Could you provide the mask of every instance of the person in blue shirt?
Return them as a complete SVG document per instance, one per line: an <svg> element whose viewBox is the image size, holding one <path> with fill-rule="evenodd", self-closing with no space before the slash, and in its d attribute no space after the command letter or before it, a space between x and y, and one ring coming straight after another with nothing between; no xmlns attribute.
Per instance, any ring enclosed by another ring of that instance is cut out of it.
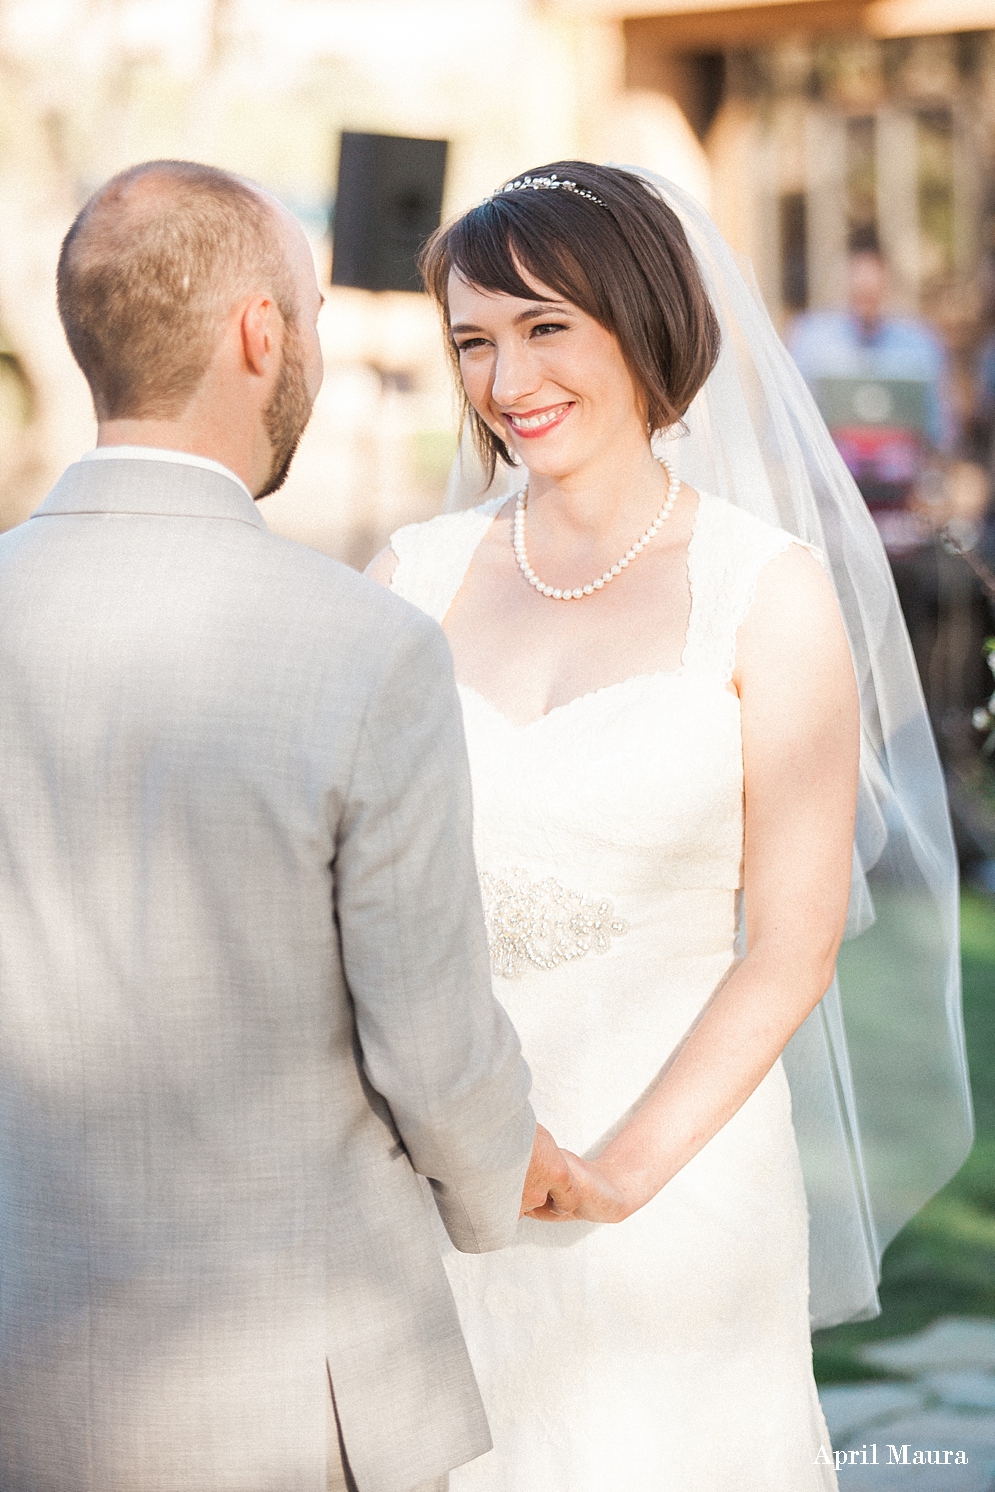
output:
<svg viewBox="0 0 995 1492"><path fill-rule="evenodd" d="M957 424L951 400L949 362L943 343L931 327L918 317L894 315L885 311L889 285L888 269L873 231L860 230L851 237L848 259L849 306L845 309L813 310L800 315L789 330L788 347L805 380L813 387L821 377L918 380L927 385L927 433L934 451L947 456L952 453L957 441Z"/></svg>
<svg viewBox="0 0 995 1492"><path fill-rule="evenodd" d="M821 379L911 380L924 385L925 406L923 428L911 429L840 429L832 432L873 514L888 553L924 687L942 746L950 691L936 684L933 660L941 630L940 579L955 562L943 553L925 503L923 477L931 468L939 474L955 452L960 434L951 396L950 368L946 351L937 333L919 317L895 315L886 310L889 282L887 265L873 230L864 229L851 236L847 263L849 303L846 309L813 310L800 315L788 331L787 344L803 376L818 398ZM962 586L973 583L958 572L948 578Z"/></svg>

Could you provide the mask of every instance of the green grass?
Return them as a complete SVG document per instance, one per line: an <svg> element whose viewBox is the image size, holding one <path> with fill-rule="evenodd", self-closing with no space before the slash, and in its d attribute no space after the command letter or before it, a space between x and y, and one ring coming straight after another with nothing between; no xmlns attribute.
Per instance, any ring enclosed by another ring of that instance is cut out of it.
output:
<svg viewBox="0 0 995 1492"><path fill-rule="evenodd" d="M968 891L962 899L962 950L965 1022L978 1139L966 1163L948 1185L897 1235L884 1256L881 1290L882 1315L873 1321L848 1324L814 1334L816 1377L820 1383L862 1381L881 1376L859 1361L856 1352L863 1343L916 1333L938 1317L950 1315L995 1317L995 1019L995 899Z"/></svg>

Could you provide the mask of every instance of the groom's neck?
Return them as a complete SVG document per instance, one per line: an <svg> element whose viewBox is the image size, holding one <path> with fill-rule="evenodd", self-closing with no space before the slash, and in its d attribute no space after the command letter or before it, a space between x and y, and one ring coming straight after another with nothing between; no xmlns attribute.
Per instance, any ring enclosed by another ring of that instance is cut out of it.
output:
<svg viewBox="0 0 995 1492"><path fill-rule="evenodd" d="M270 391L246 364L234 332L223 339L201 381L183 409L170 418L153 417L98 418L98 446L131 445L167 449L214 460L233 472L254 495L262 490L271 471L273 455L265 419L265 407Z"/></svg>
<svg viewBox="0 0 995 1492"><path fill-rule="evenodd" d="M240 478L251 491L255 490L253 480L257 475L245 441L231 438L230 432L201 428L197 423L183 420L131 419L117 419L98 422L97 446L140 446L180 452L217 461Z"/></svg>

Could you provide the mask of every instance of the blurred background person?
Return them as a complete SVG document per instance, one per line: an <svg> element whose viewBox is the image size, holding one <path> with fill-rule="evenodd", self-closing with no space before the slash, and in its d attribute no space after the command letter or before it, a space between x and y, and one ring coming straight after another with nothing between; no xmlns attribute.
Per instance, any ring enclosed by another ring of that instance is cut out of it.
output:
<svg viewBox="0 0 995 1492"><path fill-rule="evenodd" d="M809 311L798 317L791 326L787 344L798 366L820 402L828 404L835 423L843 411L830 403L832 392L823 385L839 380L858 385L853 391L858 397L852 411L855 429L867 432L862 440L836 438L849 467L876 514L885 542L901 549L902 526L882 522L881 507L896 495L893 489L910 487L920 474L923 456L929 451L951 454L959 433L951 396L949 359L939 335L921 316L899 316L888 310L889 271L874 228L864 227L850 234L847 259L848 307ZM912 383L917 390L903 409L867 397L870 385ZM859 397L860 388L867 385L863 401Z"/></svg>
<svg viewBox="0 0 995 1492"><path fill-rule="evenodd" d="M890 308L890 272L874 227L863 226L850 234L846 264L847 307L806 311L794 321L786 337L795 361L810 387L879 529L889 557L941 751L948 765L976 752L976 742L969 728L969 707L984 683L980 673L981 641L990 624L978 581L958 550L973 547L988 500L988 485L982 470L962 458L963 433L954 402L950 359L939 332L921 315L898 314ZM995 347L983 367L995 366Z"/></svg>
<svg viewBox="0 0 995 1492"><path fill-rule="evenodd" d="M988 280L987 292L989 329L977 350L973 370L973 384L974 402L972 426L972 455L985 472L989 493L995 490L995 283L994 266L988 264ZM989 506L978 548L983 558L990 567L995 561L995 511Z"/></svg>
<svg viewBox="0 0 995 1492"><path fill-rule="evenodd" d="M805 312L792 325L787 343L799 368L814 393L839 448L876 521L890 559L921 676L926 687L939 624L937 541L929 503L941 481L937 464L954 452L958 431L950 394L950 372L946 351L938 335L921 317L899 316L887 310L890 275L874 229L862 227L850 236L847 267L848 307Z"/></svg>

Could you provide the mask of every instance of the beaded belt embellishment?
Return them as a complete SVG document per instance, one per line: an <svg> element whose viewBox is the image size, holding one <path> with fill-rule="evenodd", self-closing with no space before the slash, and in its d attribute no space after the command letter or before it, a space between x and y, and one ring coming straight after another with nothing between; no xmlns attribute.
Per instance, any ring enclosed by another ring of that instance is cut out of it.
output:
<svg viewBox="0 0 995 1492"><path fill-rule="evenodd" d="M524 870L514 869L498 875L483 871L480 881L493 973L508 978L521 978L529 965L548 971L568 961L608 950L612 939L628 932L627 924L615 916L613 903L607 899L594 901L568 889L552 877L532 882Z"/></svg>

